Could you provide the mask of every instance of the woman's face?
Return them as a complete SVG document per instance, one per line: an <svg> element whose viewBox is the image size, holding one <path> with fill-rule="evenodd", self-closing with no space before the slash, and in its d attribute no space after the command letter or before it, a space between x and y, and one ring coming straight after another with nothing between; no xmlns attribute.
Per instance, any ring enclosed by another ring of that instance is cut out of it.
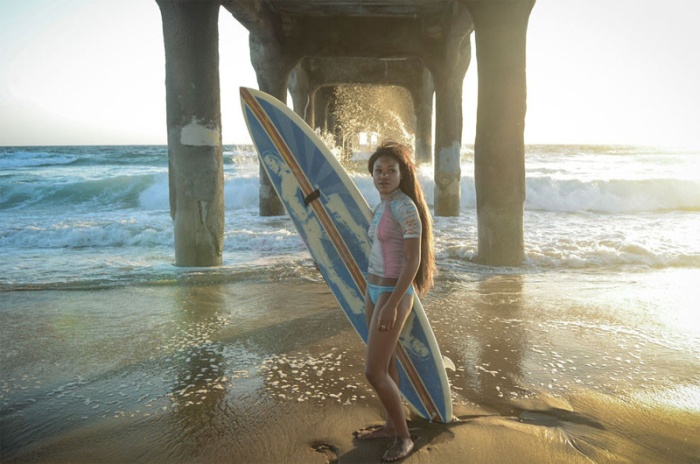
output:
<svg viewBox="0 0 700 464"><path fill-rule="evenodd" d="M400 166L398 161L387 155L381 156L375 161L372 174L375 187L382 196L386 196L392 193L398 189L401 179Z"/></svg>

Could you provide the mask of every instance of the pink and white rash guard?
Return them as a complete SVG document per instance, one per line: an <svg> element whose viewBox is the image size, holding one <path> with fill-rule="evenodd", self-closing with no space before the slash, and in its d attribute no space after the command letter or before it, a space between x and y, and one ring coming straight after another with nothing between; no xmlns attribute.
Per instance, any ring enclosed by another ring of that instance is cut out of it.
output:
<svg viewBox="0 0 700 464"><path fill-rule="evenodd" d="M399 189L387 198L383 199L375 210L373 219L369 229L369 234L372 244L369 260L368 272L379 277L392 278L398 278L406 259L404 252L404 239L413 238L420 238L422 229L421 222L416 206L410 198Z"/></svg>

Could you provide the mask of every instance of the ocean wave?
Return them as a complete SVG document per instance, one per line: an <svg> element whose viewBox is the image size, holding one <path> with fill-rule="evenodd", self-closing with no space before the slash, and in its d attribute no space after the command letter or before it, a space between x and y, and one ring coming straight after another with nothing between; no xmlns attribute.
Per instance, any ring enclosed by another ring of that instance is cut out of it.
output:
<svg viewBox="0 0 700 464"><path fill-rule="evenodd" d="M640 147L614 146L554 146L528 146L525 209L535 211L619 213L674 210L700 212L700 155ZM0 210L63 208L68 210L90 208L102 210L134 209L148 211L169 209L169 192L167 168L167 146L133 146L87 147L0 147ZM251 145L224 146L225 205L227 210L258 209L259 186L257 157ZM462 211L476 209L476 198L472 149L465 145L463 152L467 159L462 165L461 192L461 207ZM355 173L356 166L348 172L371 206L379 201L370 176L362 169ZM429 205L434 206L435 183L432 166L421 166L419 174Z"/></svg>
<svg viewBox="0 0 700 464"><path fill-rule="evenodd" d="M628 213L655 211L700 211L700 180L668 179L635 180L631 179L595 180L562 179L554 176L539 176L526 178L526 194L525 209L530 211ZM144 211L169 209L169 189L167 172L152 174L136 174L94 179L65 179L48 183L42 178L9 178L5 175L0 186L0 209L11 210L28 208L42 210L57 208L71 210L87 208L105 210L135 209ZM259 179L257 174L228 172L224 184L225 205L227 210L257 209L259 200ZM474 176L463 176L461 183L461 210L469 210L476 208L476 194ZM375 205L379 199L370 177L363 174L351 174L352 178L370 205ZM420 179L425 191L427 202L434 207L434 181L429 173L421 173Z"/></svg>
<svg viewBox="0 0 700 464"><path fill-rule="evenodd" d="M3 229L0 235L0 247L8 249L13 248L49 249L58 248L76 248L132 247L147 248L164 246L173 247L173 232L172 223L164 217L160 220L144 222L135 218L124 218L112 220L106 219L74 218L55 223L41 223L17 225Z"/></svg>
<svg viewBox="0 0 700 464"><path fill-rule="evenodd" d="M574 212L629 213L663 211L700 211L700 180L666 179L631 180L626 179L585 181L573 179L562 179L551 176L526 177L526 198L524 208L531 211ZM461 182L461 210L476 209L477 195L473 176L463 176ZM434 182L432 178L424 177L422 181L428 203L434 206Z"/></svg>
<svg viewBox="0 0 700 464"><path fill-rule="evenodd" d="M259 181L258 177L238 177L225 179L224 186L225 209L229 210L252 209L257 209L259 201ZM154 178L152 183L145 188L139 195L138 202L139 209L144 210L165 210L169 209L169 187L167 175L159 175Z"/></svg>
<svg viewBox="0 0 700 464"><path fill-rule="evenodd" d="M132 175L130 176L120 176L98 179L73 179L60 182L47 182L37 179L18 180L0 185L0 209L7 210L27 209L44 210L58 209L59 211L80 209L101 210L105 211L140 207L140 194L153 185L156 179L157 175Z"/></svg>
<svg viewBox="0 0 700 464"><path fill-rule="evenodd" d="M614 214L586 212L572 214L547 211L525 211L523 227L525 259L524 267L528 269L583 269L632 267L637 268L672 268L681 267L700 268L700 240L697 233L700 227L700 215L695 212L649 212L641 214ZM474 211L455 218L435 218L435 249L442 259L449 262L453 259L458 266L476 266L478 261L478 239L477 216Z"/></svg>
<svg viewBox="0 0 700 464"><path fill-rule="evenodd" d="M623 179L613 180L598 180L584 181L573 179L558 179L550 177L529 177L526 182L526 198L525 209L532 210L566 212L592 211L613 213L626 212L657 211L679 210L700 211L700 180L662 179L632 180Z"/></svg>
<svg viewBox="0 0 700 464"><path fill-rule="evenodd" d="M173 224L168 211L136 212L132 214L125 212L120 215L108 214L81 214L65 215L61 218L35 218L30 221L25 218L16 218L14 223L5 224L0 231L0 248L5 250L20 249L46 250L53 249L84 249L125 248L130 247L148 253L154 249L172 249L174 245L174 233ZM225 226L224 252L236 254L241 252L259 255L270 255L294 253L305 250L303 242L297 233L290 219L285 216L280 217L262 218L257 216L257 211L248 210L227 216Z"/></svg>
<svg viewBox="0 0 700 464"><path fill-rule="evenodd" d="M39 167L57 165L55 166L68 165L76 162L79 158L78 156L73 154L55 153L40 151L25 151L19 150L11 153L0 153L0 169L13 169Z"/></svg>
<svg viewBox="0 0 700 464"><path fill-rule="evenodd" d="M92 167L107 166L126 167L145 166L167 168L168 162L168 146L56 146L54 147L0 147L0 169L17 169L39 167L48 167L77 166ZM253 146L243 145L223 146L223 160L225 165L231 165L251 163L257 163L257 156Z"/></svg>
<svg viewBox="0 0 700 464"><path fill-rule="evenodd" d="M566 270L645 268L659 269L668 268L700 268L700 252L676 252L666 253L649 249L639 245L629 244L618 247L602 246L591 247L585 246L552 246L526 243L525 258L523 265L513 269L518 272L530 270L534 271L551 269ZM438 260L443 262L447 269L456 266L462 270L463 266L482 268L477 258L476 247L472 246L454 246L438 251Z"/></svg>
<svg viewBox="0 0 700 464"><path fill-rule="evenodd" d="M56 216L12 214L6 216L0 232L0 282L22 286L32 282L112 282L127 277L151 280L150 272L158 273L159 266L172 264L174 254L174 227L167 210L96 213L66 213ZM532 272L566 270L700 268L700 243L696 238L700 217L694 213L650 213L644 217L633 215L603 215L595 213L567 214L552 212L525 213L525 262L512 272ZM309 257L303 242L287 216L260 217L256 209L242 209L226 212L223 262L230 267L236 264L257 266L261 260L270 259L286 262ZM489 268L477 264L476 214L472 212L453 218L435 218L435 249L441 274L504 272L503 268Z"/></svg>
<svg viewBox="0 0 700 464"><path fill-rule="evenodd" d="M662 268L695 268L700 267L700 254L687 251L678 251L672 252L648 248L640 244L619 244L619 246L600 244L591 247L587 246L561 247L537 246L539 245L527 246L526 257L526 265L538 268L550 268L587 269L637 267L661 269Z"/></svg>
<svg viewBox="0 0 700 464"><path fill-rule="evenodd" d="M309 258L303 255L280 257L256 257L244 262L237 260L225 260L223 266L202 268L175 266L172 257L160 255L160 261L137 259L129 256L113 257L101 263L78 262L73 268L73 272L55 265L50 269L42 269L40 264L28 279L0 276L0 292L54 290L58 288L65 290L99 290L127 286L150 286L159 287L178 286L190 284L217 284L249 281L266 282L279 282L306 281L323 282L322 278Z"/></svg>

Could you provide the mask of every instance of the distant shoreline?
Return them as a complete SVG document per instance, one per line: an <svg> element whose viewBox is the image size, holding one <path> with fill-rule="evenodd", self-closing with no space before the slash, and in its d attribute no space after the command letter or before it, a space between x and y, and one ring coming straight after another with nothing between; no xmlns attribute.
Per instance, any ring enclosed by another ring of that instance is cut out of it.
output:
<svg viewBox="0 0 700 464"><path fill-rule="evenodd" d="M545 147L570 147L568 148L583 147L611 148L620 149L647 149L657 151L666 149L671 150L690 153L700 151L700 147L684 146L679 145L616 143L535 143L529 144L525 144L526 152L528 148ZM58 144L8 145L0 145L0 149L15 148L61 148L78 147L82 148L89 147L168 147L165 143L157 144L140 143L120 144ZM223 143L221 147L233 147L238 146L249 147L253 147L252 141L243 143ZM462 148L475 148L473 143L468 143L462 144Z"/></svg>

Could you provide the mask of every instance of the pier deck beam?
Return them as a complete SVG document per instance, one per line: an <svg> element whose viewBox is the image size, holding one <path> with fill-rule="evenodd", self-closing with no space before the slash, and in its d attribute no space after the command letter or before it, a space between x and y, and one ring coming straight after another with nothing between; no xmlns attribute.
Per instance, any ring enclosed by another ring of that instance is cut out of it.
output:
<svg viewBox="0 0 700 464"><path fill-rule="evenodd" d="M216 266L222 263L224 223L223 156L222 151L218 51L218 3L206 2L177 2L158 0L162 18L166 61L166 92L170 204L171 216L174 222L175 264L179 266Z"/></svg>

